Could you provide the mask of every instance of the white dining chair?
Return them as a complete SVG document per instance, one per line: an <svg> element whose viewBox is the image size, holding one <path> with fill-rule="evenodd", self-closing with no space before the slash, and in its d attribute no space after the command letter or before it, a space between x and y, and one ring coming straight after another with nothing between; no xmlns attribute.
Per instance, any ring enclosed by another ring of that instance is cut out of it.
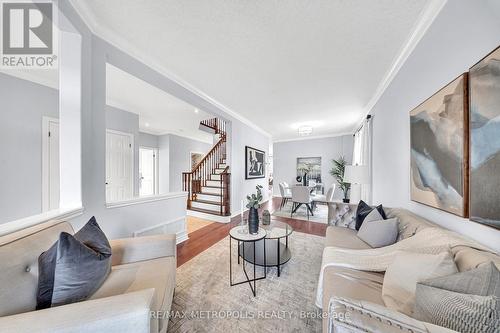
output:
<svg viewBox="0 0 500 333"><path fill-rule="evenodd" d="M294 186L291 188L293 207L292 205L291 218L293 215L302 205L306 206L308 220L310 215L314 216L312 209L312 199L310 193L310 188L306 186Z"/></svg>
<svg viewBox="0 0 500 333"><path fill-rule="evenodd" d="M288 195L287 191L287 187L285 187L285 183L279 183L279 187L281 196L282 200L281 198L280 210L286 205L291 198L291 195Z"/></svg>
<svg viewBox="0 0 500 333"><path fill-rule="evenodd" d="M313 203L313 209L315 208L317 203L328 203L333 201L334 193L336 188L336 184L332 184L330 188L328 190L326 195L324 195L318 194L312 197Z"/></svg>

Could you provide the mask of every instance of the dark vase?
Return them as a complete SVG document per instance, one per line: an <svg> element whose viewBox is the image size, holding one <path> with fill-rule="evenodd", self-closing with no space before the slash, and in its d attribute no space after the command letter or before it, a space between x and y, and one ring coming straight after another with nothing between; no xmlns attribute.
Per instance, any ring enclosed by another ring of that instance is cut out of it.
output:
<svg viewBox="0 0 500 333"><path fill-rule="evenodd" d="M250 235L251 234L258 234L259 220L258 210L255 208L250 208L249 211L248 226Z"/></svg>
<svg viewBox="0 0 500 333"><path fill-rule="evenodd" d="M345 199L344 197L343 202L344 203L349 203L350 201L350 199Z"/></svg>
<svg viewBox="0 0 500 333"><path fill-rule="evenodd" d="M303 180L302 178L303 182L303 186L307 186L307 173L304 173Z"/></svg>

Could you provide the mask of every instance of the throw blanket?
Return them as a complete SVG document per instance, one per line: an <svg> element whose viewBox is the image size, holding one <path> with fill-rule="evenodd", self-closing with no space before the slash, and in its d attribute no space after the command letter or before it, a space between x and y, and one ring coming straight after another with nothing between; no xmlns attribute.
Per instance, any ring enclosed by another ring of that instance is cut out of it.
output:
<svg viewBox="0 0 500 333"><path fill-rule="evenodd" d="M453 247L462 245L486 251L490 250L471 240L466 240L456 233L440 228L429 227L422 230L413 236L389 246L379 248L362 250L349 249L334 247L324 247L322 263L318 284L316 299L316 305L322 309L323 285L323 277L324 269L329 266L336 266L366 271L379 272L384 272L392 262L397 254L397 251L417 251L432 254L436 254Z"/></svg>

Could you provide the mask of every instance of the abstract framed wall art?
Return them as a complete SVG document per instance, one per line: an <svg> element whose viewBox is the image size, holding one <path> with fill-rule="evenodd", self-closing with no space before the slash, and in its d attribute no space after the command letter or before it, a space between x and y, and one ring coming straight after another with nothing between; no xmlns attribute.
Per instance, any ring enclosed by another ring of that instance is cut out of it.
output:
<svg viewBox="0 0 500 333"><path fill-rule="evenodd" d="M411 200L430 206L464 217L468 217L468 75L465 73L455 79L410 112L410 133L411 147L410 186Z"/></svg>
<svg viewBox="0 0 500 333"><path fill-rule="evenodd" d="M245 179L250 179L265 178L265 152L248 146L245 146Z"/></svg>
<svg viewBox="0 0 500 333"><path fill-rule="evenodd" d="M470 79L470 220L500 229L500 46L471 68L469 73Z"/></svg>

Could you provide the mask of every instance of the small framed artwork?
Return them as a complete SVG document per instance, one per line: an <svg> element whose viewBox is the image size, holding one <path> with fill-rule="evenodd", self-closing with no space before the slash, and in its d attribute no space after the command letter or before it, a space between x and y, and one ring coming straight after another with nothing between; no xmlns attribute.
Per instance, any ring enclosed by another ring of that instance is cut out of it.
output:
<svg viewBox="0 0 500 333"><path fill-rule="evenodd" d="M265 152L248 146L245 146L245 179L252 179L265 178Z"/></svg>
<svg viewBox="0 0 500 333"><path fill-rule="evenodd" d="M489 226L500 229L500 179L499 175L500 165L500 47L499 47L473 66L469 71L470 85L470 220Z"/></svg>
<svg viewBox="0 0 500 333"><path fill-rule="evenodd" d="M410 131L411 151L410 186L411 200L455 214L462 217L468 217L468 88L468 77L465 72L410 112Z"/></svg>

